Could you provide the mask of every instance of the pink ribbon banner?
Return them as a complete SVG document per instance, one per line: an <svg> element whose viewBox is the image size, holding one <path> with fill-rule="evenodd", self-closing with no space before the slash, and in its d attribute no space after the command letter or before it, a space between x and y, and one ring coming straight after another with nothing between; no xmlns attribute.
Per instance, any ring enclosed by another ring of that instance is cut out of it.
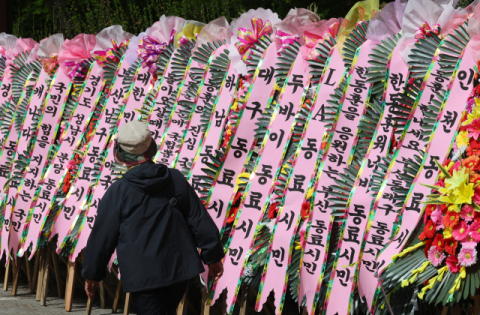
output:
<svg viewBox="0 0 480 315"><path fill-rule="evenodd" d="M93 136L84 152L84 156L82 162L78 166L78 170L76 178L72 181L72 185L65 199L61 205L61 209L56 219L49 239L51 240L58 233L58 240L63 242L57 248L58 254L64 246L67 237L71 232L82 210L86 210L87 206L86 196L88 196L91 190L91 183L96 175L92 174L98 161L97 160L107 143L112 125L115 121L114 112L118 112L127 98L132 95L131 90L133 83L126 88L121 80L117 79L113 84L103 109L99 116L99 120L93 131ZM117 73L126 71L131 66L122 60L117 69Z"/></svg>
<svg viewBox="0 0 480 315"><path fill-rule="evenodd" d="M225 161L221 170L211 190L209 201L206 207L217 227L221 231L228 209L229 201L233 200L234 196L235 180L242 171L245 162L251 149L254 145L256 123L261 114L270 103L274 93L275 80L267 77L260 78L258 74L262 71L269 72L273 75L275 63L277 62L276 45L272 43L264 53L263 58L245 98L243 113L235 134L232 144L225 156ZM194 189L200 188L195 185L197 178L192 176L192 181Z"/></svg>
<svg viewBox="0 0 480 315"><path fill-rule="evenodd" d="M432 61L431 71L427 73L420 89L421 93L417 97L410 116L408 120L411 124L405 128L404 132L400 138L398 147L395 152L393 158L381 187L370 212L373 217L372 221L368 222L368 226L363 239L365 243L360 269L361 293L365 294L368 306L371 306L375 292L377 281L374 275L376 271L384 266L385 264L375 258L387 243L397 218L397 213L392 204L396 187L402 187L402 179L398 174L402 173L404 166L404 162L410 158L413 159L415 154L419 154L418 151L425 148L426 142L422 141L421 128L422 118L427 117L423 113L423 109L428 107L441 89L447 89L450 80L441 69L437 60L438 54L438 50ZM420 211L420 204L416 203L407 206L407 210Z"/></svg>
<svg viewBox="0 0 480 315"><path fill-rule="evenodd" d="M314 205L311 217L311 224L306 240L303 259L303 264L300 271L301 280L300 285L300 296L307 295L307 310L312 313L317 305L313 295L320 289L324 271L323 267L328 249L328 236L333 224L333 218L328 207L328 201L330 186L335 185L335 180L341 180L338 176L339 170L345 167L356 142L356 131L351 126L357 126L364 109L365 102L367 101L370 84L366 83L367 78L365 74L369 66L369 56L376 45L368 39L357 51L348 76L345 88L340 103L338 120L332 128L333 135L328 147L323 155L321 164L317 174L318 179L315 185ZM333 64L333 68L344 69L339 65ZM309 291L314 287L316 291Z"/></svg>
<svg viewBox="0 0 480 315"><path fill-rule="evenodd" d="M155 140L158 145L161 140L164 133L167 122L168 117L164 117L165 109L168 105L168 101L171 96L173 92L175 92L180 82L174 80L173 70L171 61L169 62L163 74L162 78L159 78L160 82L155 103L154 108L151 114L148 119L148 126L153 139Z"/></svg>
<svg viewBox="0 0 480 315"><path fill-rule="evenodd" d="M229 109L234 99L232 95L235 90L235 84L238 76L234 67L230 65L226 77L226 82L221 87L210 118L209 126L206 131L201 140L191 167L190 172L187 178L191 183L191 178L196 178L204 174L201 168L209 168L206 164L210 161L210 157L215 154L215 150L219 149L223 136L223 132Z"/></svg>
<svg viewBox="0 0 480 315"><path fill-rule="evenodd" d="M114 156L114 151L112 148L114 141L110 141L105 149L107 152L107 156L104 162L103 166L100 170L100 175L97 181L97 185L91 189L92 197L88 202L87 209L80 229L77 235L75 249L70 258L71 261L75 261L79 254L85 247L94 224L97 213L99 202L113 182L114 178L113 174ZM137 98L133 98L131 94L125 101L126 103L123 117L120 116L117 127L118 128L132 120L131 117L126 117L126 113L132 112L136 112L142 108L144 102L139 102ZM147 92L154 87L149 84L149 81L142 80L148 73L147 69L142 66L134 80L132 92L136 89L145 89Z"/></svg>
<svg viewBox="0 0 480 315"><path fill-rule="evenodd" d="M247 186L239 210L240 214L233 225L231 234L232 242L224 262L227 271L230 276L219 280L216 285L215 298L216 300L225 288L227 291L227 310L234 304L238 291L238 280L243 268L243 263L250 249L255 232L255 227L262 217L265 210L265 205L268 197L273 190L273 182L278 175L287 146L291 140L296 114L302 104L304 89L308 84L308 74L305 70L309 67L299 53L291 69L280 94L277 107L267 133L261 146L253 173L253 179ZM241 143L240 140L244 141L243 134L237 132L234 142Z"/></svg>
<svg viewBox="0 0 480 315"><path fill-rule="evenodd" d="M60 185L68 169L68 164L72 155L72 150L76 149L87 132L88 123L95 107L97 98L101 91L103 86L103 72L100 67L95 61L90 68L83 86L79 91L77 103L75 109L66 125L62 128L59 140L59 149L55 154L49 167L43 179L39 182L40 190L39 194L34 197L29 209L33 209L33 217L43 216L42 220L31 220L29 227L27 238L22 248L26 249L33 243L32 251L29 258L31 259L36 252L37 242L40 236L50 210L50 206L56 193L60 189Z"/></svg>
<svg viewBox="0 0 480 315"><path fill-rule="evenodd" d="M25 89L23 97L20 98L19 103L22 103L24 98L28 96L28 102L26 115L21 126L20 134L17 134L15 126L13 126L9 136L9 143L16 144L14 153L10 158L15 159L16 154L22 154L27 150L30 138L36 136L32 132L31 127L34 120L38 115L38 110L44 106L44 99L48 91L44 80L49 77L47 73L42 69L35 83L34 88L31 94L27 95ZM14 258L17 253L23 228L28 212L15 210L16 199L17 192L20 182L15 181L11 181L6 189L5 193L12 198L6 203L4 215L4 222L2 234L2 257L5 250L6 254L8 249L8 255L12 252ZM15 160L8 164L9 169L8 173L5 173L5 177L0 177L0 186L2 190L8 179L12 175L11 172L15 163ZM17 138L10 138L16 134ZM2 164L2 167L6 167L7 164ZM2 156L2 159L7 156L8 154ZM25 81L28 82L30 78Z"/></svg>
<svg viewBox="0 0 480 315"><path fill-rule="evenodd" d="M46 158L53 144L57 134L60 130L60 123L63 112L63 108L68 96L72 85L68 76L63 71L59 70L52 81L44 107L42 108L43 116L41 123L37 131L35 145L31 157L30 164L21 185L21 191L17 192L15 208L15 212L19 217L28 214L23 227L23 233L27 233L32 219L38 224L42 219L42 215L38 213L34 214L31 213L31 203L40 182L43 178L44 173L48 166ZM23 237L20 243L20 248L23 248L24 239ZM18 255L23 256L24 252L21 249Z"/></svg>
<svg viewBox="0 0 480 315"><path fill-rule="evenodd" d="M12 90L12 86L11 75L9 74L10 70L10 66L8 65L7 64L5 71L3 79L0 83L0 106L2 106L7 102L11 100ZM1 127L4 123L8 123L3 116L0 120L0 125ZM1 141L0 139L0 148L4 143L3 138ZM9 105L9 109L11 110L11 108Z"/></svg>
<svg viewBox="0 0 480 315"><path fill-rule="evenodd" d="M187 162L193 162L203 135L200 129L201 127L201 115L204 110L205 103L215 103L217 98L220 87L216 88L211 84L212 76L213 73L210 67L210 62L224 51L225 46L220 46L211 56L198 90L197 95L194 101L195 108L191 118L187 125L184 138L181 141L178 155L174 164L174 167L178 169L187 168ZM223 112L221 115L225 116L227 112ZM217 117L214 119L222 119L221 117ZM200 99L204 104L200 103Z"/></svg>
<svg viewBox="0 0 480 315"><path fill-rule="evenodd" d="M265 206L268 197L273 191L273 184L280 172L289 141L292 135L295 124L295 116L303 102L304 90L309 85L308 74L307 70L308 66L301 53L299 53L292 67L282 90L283 94L279 99L276 112L276 116L270 126L262 147L255 170L255 178L250 182L243 199L243 209L242 213L245 213L244 221L239 221L240 226L248 224L249 217L255 217L254 223L258 223L264 216L260 214L265 211ZM277 278L281 269L286 270L288 255L287 251L285 256L277 263L266 266L260 287L264 290L259 290L257 301L257 309L259 308L258 303L263 305L274 286L283 286L283 279ZM280 224L281 228L285 227L285 235L293 232L295 217L286 211L286 215L282 217ZM275 290L275 305L279 309L282 294L279 290ZM254 202L252 199L260 201L258 203L260 212L254 212L255 207L249 207ZM269 170L276 173L274 178L268 176ZM278 238L275 246L280 246L281 238ZM231 256L233 246L229 251L228 255ZM271 245L269 252L273 250ZM278 218L283 214L279 213ZM254 239L249 239L250 243ZM250 248L250 244L246 244Z"/></svg>
<svg viewBox="0 0 480 315"><path fill-rule="evenodd" d="M457 73L455 73L449 86L449 96L444 102L444 106L443 110L437 118L437 127L433 132L425 150L427 154L419 171L414 180L414 185L410 189L405 203L401 211L401 224L394 239L389 242L377 259L377 265L384 265L383 269L378 269L380 274L388 265L392 264L392 256L401 252L412 233L415 227L422 218L424 207L419 211L412 205L416 205L427 200L426 196L430 194L431 189L419 184L427 184L434 185L436 181L436 175L439 170L434 163L433 159L443 163L448 156L452 143L455 138L455 133L460 123L463 107L458 104L466 104L471 88L468 83L474 74L472 69L476 64L471 54L471 50L466 47Z"/></svg>
<svg viewBox="0 0 480 315"><path fill-rule="evenodd" d="M192 68L201 68L201 64L191 58L186 70L182 81L179 86L178 93L170 117L166 123L164 135L162 137L159 150L155 158L155 162L163 164L173 168L175 163L174 163L180 148L179 147L186 131L188 129L190 120L195 109L195 101L187 92L190 85L196 85L193 72L189 71ZM192 112L188 115L185 113L180 111L182 102L189 102L193 103Z"/></svg>
<svg viewBox="0 0 480 315"><path fill-rule="evenodd" d="M372 139L371 143L361 167L352 191L350 195L348 207L346 211L347 215L347 220L344 229L344 234L347 230L347 235L343 234L339 244L338 259L334 267L335 271L335 275L353 275L353 277L334 277L330 293L331 296L335 296L335 304L339 314L347 314L350 307L352 293L356 286L356 280L359 265L355 265L361 257L361 242L352 238L352 233L363 235L368 221L368 211L371 207L372 199L368 190L368 182L373 174L376 164L380 162L381 157L386 156L392 133L392 125L388 123L391 119L390 111L393 110L392 105L398 102L399 96L404 91L405 80L408 76L408 66L403 59L396 47L392 53L388 66L389 69L386 92L383 101L385 105L385 109L378 124Z"/></svg>

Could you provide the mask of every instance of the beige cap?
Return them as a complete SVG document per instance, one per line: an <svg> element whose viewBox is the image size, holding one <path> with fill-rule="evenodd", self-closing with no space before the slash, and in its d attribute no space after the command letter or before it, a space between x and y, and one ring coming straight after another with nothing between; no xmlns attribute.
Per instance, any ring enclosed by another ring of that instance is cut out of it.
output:
<svg viewBox="0 0 480 315"><path fill-rule="evenodd" d="M146 124L138 121L133 121L121 126L118 130L117 137L117 141L121 148L125 151L132 154L138 155L142 154L148 150L152 142L152 138L149 130Z"/></svg>

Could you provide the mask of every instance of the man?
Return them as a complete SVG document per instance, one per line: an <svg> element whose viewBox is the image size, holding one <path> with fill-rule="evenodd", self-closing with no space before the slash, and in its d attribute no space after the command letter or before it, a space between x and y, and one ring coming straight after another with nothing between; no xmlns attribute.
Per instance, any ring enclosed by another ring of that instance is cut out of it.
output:
<svg viewBox="0 0 480 315"><path fill-rule="evenodd" d="M86 280L85 289L90 299L94 297L94 285L106 276L106 267L115 249L117 250L117 257L124 291L131 293L138 314L175 314L178 305L186 289L188 280L204 271L201 260L208 266L210 276L216 281L223 275L223 266L221 261L224 256L218 230L193 189L178 170L170 169L163 165L154 164L151 160L156 155L157 147L146 125L137 121L133 121L120 127L114 145L115 161L128 167L128 172L108 189L98 206L98 213L83 255L84 261L82 275Z"/></svg>

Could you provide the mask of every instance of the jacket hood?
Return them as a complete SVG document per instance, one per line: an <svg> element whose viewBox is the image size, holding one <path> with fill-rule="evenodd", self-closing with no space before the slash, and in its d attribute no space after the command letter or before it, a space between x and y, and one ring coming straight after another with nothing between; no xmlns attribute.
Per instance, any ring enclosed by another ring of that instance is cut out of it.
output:
<svg viewBox="0 0 480 315"><path fill-rule="evenodd" d="M169 169L167 166L160 164L154 164L151 160L133 168L126 173L123 177L128 183L136 188L136 189L150 193L156 192L165 188L169 184L171 184L171 174Z"/></svg>

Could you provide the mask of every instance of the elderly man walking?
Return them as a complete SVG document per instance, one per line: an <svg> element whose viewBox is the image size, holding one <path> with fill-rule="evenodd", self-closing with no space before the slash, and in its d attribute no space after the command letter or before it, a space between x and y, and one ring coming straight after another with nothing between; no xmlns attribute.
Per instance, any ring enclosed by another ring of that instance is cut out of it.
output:
<svg viewBox="0 0 480 315"><path fill-rule="evenodd" d="M208 266L210 276L216 281L223 275L223 266L221 261L224 256L223 247L220 241L219 232L194 190L179 171L151 162L157 151L157 146L145 124L137 121L132 121L120 127L114 145L115 158L118 163L125 164L129 171L120 179L110 186L99 204L97 216L83 256L84 260L82 275L86 279L85 289L89 297L93 299L95 283L106 277L106 267L115 249L120 270L124 291L131 293L138 314L174 314L177 307L186 289L188 280L204 271L202 262Z"/></svg>

